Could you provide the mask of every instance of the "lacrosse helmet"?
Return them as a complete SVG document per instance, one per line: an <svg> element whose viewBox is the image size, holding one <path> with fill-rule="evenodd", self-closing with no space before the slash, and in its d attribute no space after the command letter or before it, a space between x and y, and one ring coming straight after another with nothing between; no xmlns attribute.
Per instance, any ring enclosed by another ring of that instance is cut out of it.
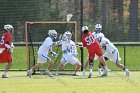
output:
<svg viewBox="0 0 140 93"><path fill-rule="evenodd" d="M72 36L71 32L67 31L63 34L62 40L65 41L70 41Z"/></svg>
<svg viewBox="0 0 140 93"><path fill-rule="evenodd" d="M10 31L12 33L14 30L13 26L9 24L5 25L4 24L4 28L6 31Z"/></svg>
<svg viewBox="0 0 140 93"><path fill-rule="evenodd" d="M95 31L96 33L100 33L102 29L102 25L100 24L96 24L95 27Z"/></svg>
<svg viewBox="0 0 140 93"><path fill-rule="evenodd" d="M52 39L56 39L57 37L57 32L54 30L50 30L49 29L48 34Z"/></svg>
<svg viewBox="0 0 140 93"><path fill-rule="evenodd" d="M87 31L88 31L88 27L87 26L83 26L82 28L82 32Z"/></svg>

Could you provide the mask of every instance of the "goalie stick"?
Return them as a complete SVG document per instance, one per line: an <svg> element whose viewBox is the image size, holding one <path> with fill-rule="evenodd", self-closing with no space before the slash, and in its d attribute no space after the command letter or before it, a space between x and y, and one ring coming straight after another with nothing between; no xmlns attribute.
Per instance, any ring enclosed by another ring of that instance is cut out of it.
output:
<svg viewBox="0 0 140 93"><path fill-rule="evenodd" d="M73 15L72 14L68 14L66 18L66 22L65 31L67 29L67 25L68 23L71 19ZM60 53L54 62L56 63L58 59L59 59L61 54ZM60 42L62 39L62 37L64 33L62 34L60 34L59 39ZM59 48L61 47L59 45L56 50L56 54L57 53Z"/></svg>

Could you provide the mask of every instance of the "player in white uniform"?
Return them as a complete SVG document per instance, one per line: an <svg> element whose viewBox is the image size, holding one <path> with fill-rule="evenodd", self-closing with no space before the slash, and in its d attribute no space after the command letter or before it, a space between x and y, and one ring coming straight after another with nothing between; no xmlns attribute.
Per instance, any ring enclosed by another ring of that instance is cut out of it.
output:
<svg viewBox="0 0 140 93"><path fill-rule="evenodd" d="M48 76L53 77L53 76L50 72L51 69L54 64L54 61L50 59L50 57L48 55L49 52L52 56L57 57L57 54L56 53L52 51L52 45L54 44L53 40L57 38L57 32L54 30L49 30L48 33L49 37L47 37L43 43L39 48L38 52L36 53L38 53L38 57L37 64L31 68L31 69L27 71L28 76L31 77L31 76L33 72L33 70L35 70L37 68L42 66L43 64L47 62L48 64L49 62L49 65L47 69L46 68L46 72L45 72Z"/></svg>
<svg viewBox="0 0 140 93"><path fill-rule="evenodd" d="M71 74L76 75L77 71L80 69L81 65L81 64L77 57L78 55L76 45L71 39L72 35L69 31L68 31L64 33L62 37L62 50L63 54L62 57L61 62L56 73L56 76L60 75L59 74L59 72L61 69L62 68L68 63L70 63L75 66L75 71Z"/></svg>
<svg viewBox="0 0 140 93"><path fill-rule="evenodd" d="M109 60L114 62L115 63L117 67L119 67L124 71L126 72L126 77L129 77L129 70L127 69L126 68L123 64L120 64L121 59L119 53L118 49L114 46L115 45L108 40L110 39L104 38L103 37L100 43L101 46L104 52L104 56L105 60L108 60L109 58Z"/></svg>

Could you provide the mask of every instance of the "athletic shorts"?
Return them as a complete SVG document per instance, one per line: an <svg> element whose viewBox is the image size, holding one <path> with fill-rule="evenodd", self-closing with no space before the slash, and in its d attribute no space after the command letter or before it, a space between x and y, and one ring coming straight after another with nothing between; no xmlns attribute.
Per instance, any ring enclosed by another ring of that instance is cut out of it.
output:
<svg viewBox="0 0 140 93"><path fill-rule="evenodd" d="M104 55L104 57L106 57L111 61L115 62L116 63L120 61L121 61L121 59L118 51L116 50L114 53L110 54L106 52Z"/></svg>
<svg viewBox="0 0 140 93"><path fill-rule="evenodd" d="M98 57L99 57L103 55L102 52L102 51L99 45L97 44L93 45L96 47L94 47L90 50L88 50L89 56L90 61L91 60L94 60L96 54Z"/></svg>
<svg viewBox="0 0 140 93"><path fill-rule="evenodd" d="M77 58L73 56L71 57L62 57L61 62L61 63L65 63L65 65L68 63L72 63L70 64L74 65L79 62L78 58Z"/></svg>
<svg viewBox="0 0 140 93"><path fill-rule="evenodd" d="M44 63L49 61L50 60L51 60L49 57L42 54L38 54L38 59L37 63Z"/></svg>
<svg viewBox="0 0 140 93"><path fill-rule="evenodd" d="M8 63L12 62L12 57L9 51L7 50L3 50L3 51L0 55L0 63L3 63L8 62Z"/></svg>

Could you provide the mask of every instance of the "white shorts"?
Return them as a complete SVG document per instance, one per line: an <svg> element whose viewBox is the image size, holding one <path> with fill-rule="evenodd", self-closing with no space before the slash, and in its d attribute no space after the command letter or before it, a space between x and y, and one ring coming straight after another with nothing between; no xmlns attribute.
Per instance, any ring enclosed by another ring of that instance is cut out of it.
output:
<svg viewBox="0 0 140 93"><path fill-rule="evenodd" d="M121 59L118 51L116 50L115 52L111 54L106 53L105 52L104 57L106 57L111 61L115 62L116 63L120 61L121 61Z"/></svg>
<svg viewBox="0 0 140 93"><path fill-rule="evenodd" d="M38 54L38 59L37 63L44 63L49 61L50 60L51 60L49 57L42 54Z"/></svg>
<svg viewBox="0 0 140 93"><path fill-rule="evenodd" d="M71 63L73 65L77 64L75 63L79 63L79 62L78 58L77 58L73 56L71 57L62 57L61 62L61 63L65 63L66 66L67 63Z"/></svg>

